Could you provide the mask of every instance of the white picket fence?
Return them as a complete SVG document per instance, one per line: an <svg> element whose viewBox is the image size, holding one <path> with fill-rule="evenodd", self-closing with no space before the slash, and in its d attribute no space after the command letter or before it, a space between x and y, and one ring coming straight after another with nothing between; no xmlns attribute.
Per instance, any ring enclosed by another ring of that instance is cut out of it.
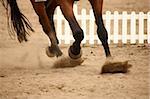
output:
<svg viewBox="0 0 150 99"><path fill-rule="evenodd" d="M120 14L118 13L120 12L116 11L113 13L109 12L111 11L106 11L106 12L103 16L105 26L108 32L108 43L118 44L120 42L124 44L128 43L133 44L139 44L150 43L150 13L149 11L146 15L142 12L141 12L137 14L134 12L133 12L129 14L125 11ZM74 5L74 11L76 18L78 21L84 32L84 40L81 42L84 44L88 43L89 44L101 44L101 43L97 36L96 31L97 29L95 25L95 19L93 13L93 12L94 11L90 10L87 15L87 11L84 9L81 10L80 14L78 14L77 5ZM58 7L55 14L54 19L56 23L56 27L57 35L61 44L69 44L73 42L74 41L71 30L68 24L68 23L63 16L59 8L60 7Z"/></svg>

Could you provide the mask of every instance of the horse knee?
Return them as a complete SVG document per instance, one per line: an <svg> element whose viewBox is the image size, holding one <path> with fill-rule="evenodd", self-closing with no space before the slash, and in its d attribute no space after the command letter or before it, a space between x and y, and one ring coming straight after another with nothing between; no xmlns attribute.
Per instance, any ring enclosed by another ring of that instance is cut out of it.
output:
<svg viewBox="0 0 150 99"><path fill-rule="evenodd" d="M75 40L80 42L84 39L84 35L83 30L80 30L76 31L74 34L73 32L73 36Z"/></svg>

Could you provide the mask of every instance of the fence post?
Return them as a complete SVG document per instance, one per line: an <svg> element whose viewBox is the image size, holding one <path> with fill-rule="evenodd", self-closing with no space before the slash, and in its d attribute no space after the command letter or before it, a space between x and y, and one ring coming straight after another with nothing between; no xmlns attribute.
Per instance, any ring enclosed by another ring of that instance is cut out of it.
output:
<svg viewBox="0 0 150 99"><path fill-rule="evenodd" d="M56 14L55 14L57 22L57 28L56 29L57 33L56 33L59 40L60 45L62 40L63 40L62 33L62 18L63 18L62 14L60 10L60 7L57 7L56 10Z"/></svg>
<svg viewBox="0 0 150 99"><path fill-rule="evenodd" d="M122 14L122 41L123 43L127 43L127 12L125 10Z"/></svg>
<svg viewBox="0 0 150 99"><path fill-rule="evenodd" d="M141 12L139 14L139 44L143 44L144 42L144 14L145 13Z"/></svg>
<svg viewBox="0 0 150 99"><path fill-rule="evenodd" d="M106 27L108 34L108 42L110 45L111 38L110 27L111 29L110 23L111 25L111 17L110 19L111 15L111 13L112 12L108 11L106 13Z"/></svg>
<svg viewBox="0 0 150 99"><path fill-rule="evenodd" d="M147 19L147 33L148 39L147 37L148 41L148 44L150 44L150 12L148 12L147 15L148 16Z"/></svg>
<svg viewBox="0 0 150 99"><path fill-rule="evenodd" d="M136 42L136 13L134 12L131 13L131 19L130 28L131 32L130 30L131 34L130 33L131 37L130 39L131 41L130 40L131 44L135 44Z"/></svg>
<svg viewBox="0 0 150 99"><path fill-rule="evenodd" d="M84 38L82 42L84 44L85 44L87 39L86 32L86 9L82 9L81 15L82 13L81 25L84 32Z"/></svg>
<svg viewBox="0 0 150 99"><path fill-rule="evenodd" d="M118 36L118 21L119 17L118 19L119 14L118 11L115 11L114 14L114 32L113 37L114 35L113 41L115 44L118 43L118 39L119 41Z"/></svg>
<svg viewBox="0 0 150 99"><path fill-rule="evenodd" d="M90 24L89 29L90 27L89 32L90 32L89 35L90 39L89 37L89 42L90 44L94 44L94 15L92 10L90 10Z"/></svg>

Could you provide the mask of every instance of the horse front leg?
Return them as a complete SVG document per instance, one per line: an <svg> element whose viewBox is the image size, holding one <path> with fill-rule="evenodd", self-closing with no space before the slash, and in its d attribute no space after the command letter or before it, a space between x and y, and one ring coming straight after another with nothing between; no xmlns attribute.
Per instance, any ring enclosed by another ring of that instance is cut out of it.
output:
<svg viewBox="0 0 150 99"><path fill-rule="evenodd" d="M58 40L57 42L56 34L52 27L50 23L50 21L46 12L46 11L44 3L45 2L41 2L35 3L34 0L31 0L31 2L35 11L39 17L40 24L42 25L43 30L47 35L49 37L51 44L50 48L49 46L47 50L47 52L48 50L47 55L51 57L56 56L57 56L57 57L62 55L62 53L58 45Z"/></svg>
<svg viewBox="0 0 150 99"><path fill-rule="evenodd" d="M60 7L64 16L69 23L71 29L73 33L73 36L75 40L71 46L70 45L69 51L69 55L72 59L76 59L80 58L82 54L81 51L81 46L80 46L82 39L83 41L84 36L83 31L79 25L74 15L73 10L73 1L71 0L69 0L65 2L62 0L60 0Z"/></svg>
<svg viewBox="0 0 150 99"><path fill-rule="evenodd" d="M132 65L128 64L128 61L124 61L120 62L117 61L112 58L110 52L107 40L108 40L108 34L104 26L102 15L102 10L103 0L89 0L92 6L94 13L96 21L96 24L98 28L97 31L98 36L101 41L104 48L107 59L102 68L101 73L126 73L131 66Z"/></svg>
<svg viewBox="0 0 150 99"><path fill-rule="evenodd" d="M97 32L98 36L102 43L103 47L105 51L106 57L110 57L111 56L108 43L108 34L103 22L102 14L102 10L103 0L89 0L92 6L95 18L97 27L98 27L97 30Z"/></svg>

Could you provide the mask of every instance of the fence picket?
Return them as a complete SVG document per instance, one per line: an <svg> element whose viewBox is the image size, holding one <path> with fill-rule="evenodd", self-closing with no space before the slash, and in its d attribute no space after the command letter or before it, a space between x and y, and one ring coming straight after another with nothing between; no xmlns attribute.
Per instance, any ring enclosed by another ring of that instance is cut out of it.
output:
<svg viewBox="0 0 150 99"><path fill-rule="evenodd" d="M74 5L73 8L74 13L77 19L78 19L78 10L77 5Z"/></svg>
<svg viewBox="0 0 150 99"><path fill-rule="evenodd" d="M70 33L71 35L70 31L71 33L70 28L68 23L69 22L65 20L65 25L64 29L65 27L64 31L65 29L64 33L65 31L65 36L64 41L65 39L65 44L70 44L71 38L69 37L71 37Z"/></svg>
<svg viewBox="0 0 150 99"><path fill-rule="evenodd" d="M90 44L94 44L94 17L93 12L94 11L90 10L90 20L89 33L89 42Z"/></svg>
<svg viewBox="0 0 150 99"><path fill-rule="evenodd" d="M150 12L148 12L147 15L148 16L147 21L147 34L148 36L147 37L149 45L150 43Z"/></svg>
<svg viewBox="0 0 150 99"><path fill-rule="evenodd" d="M124 11L122 14L123 15L122 20L122 41L123 43L127 43L127 12Z"/></svg>
<svg viewBox="0 0 150 99"><path fill-rule="evenodd" d="M144 42L144 14L145 13L141 12L139 14L139 44L143 44Z"/></svg>
<svg viewBox="0 0 150 99"><path fill-rule="evenodd" d="M118 39L119 41L118 36L118 18L119 14L118 11L115 11L114 14L114 28L113 41L115 44L118 43Z"/></svg>
<svg viewBox="0 0 150 99"><path fill-rule="evenodd" d="M111 18L111 13L112 12L108 11L106 13L106 29L108 33L108 43L110 44L111 39L110 38L111 33L110 32L111 27L110 24L111 26L111 21L110 16Z"/></svg>
<svg viewBox="0 0 150 99"><path fill-rule="evenodd" d="M63 17L59 7L56 9L56 11L57 17L56 15L57 22L57 26L56 30L57 32L57 36L59 40L59 42L60 44L63 39L62 34L62 17Z"/></svg>
<svg viewBox="0 0 150 99"><path fill-rule="evenodd" d="M131 16L130 28L131 32L130 30L131 34L131 38L129 39L131 39L131 43L134 44L136 43L136 14L137 13L133 12L132 11Z"/></svg>
<svg viewBox="0 0 150 99"><path fill-rule="evenodd" d="M87 39L86 32L87 32L86 29L86 9L82 9L82 13L81 11L82 17L81 22L81 26L84 32L84 41L83 39L82 43L85 44Z"/></svg>

